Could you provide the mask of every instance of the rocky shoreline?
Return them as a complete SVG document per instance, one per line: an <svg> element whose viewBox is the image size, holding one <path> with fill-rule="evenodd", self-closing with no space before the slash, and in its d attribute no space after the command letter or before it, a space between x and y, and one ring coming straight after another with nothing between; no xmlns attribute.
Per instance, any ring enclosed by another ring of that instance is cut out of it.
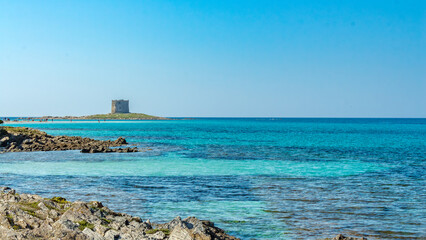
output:
<svg viewBox="0 0 426 240"><path fill-rule="evenodd" d="M79 137L75 136L52 136L42 131L37 130L24 127L2 127L0 130L0 152L20 152L43 151L53 151L76 150L81 150L82 153L103 153L118 152L122 153L127 152L137 152L140 150L136 147L127 147L121 148L121 146L126 146L128 143L124 138L120 137L114 141L105 141Z"/></svg>
<svg viewBox="0 0 426 240"><path fill-rule="evenodd" d="M0 239L12 239L17 240L26 239L97 240L115 240L119 239L136 240L159 240L163 239L178 240L206 240L210 239L225 240L237 240L238 238L229 235L209 221L200 220L194 217L189 217L185 219L178 217L167 223L162 224L152 223L148 220L144 221L139 217L135 217L127 214L115 212L106 207L100 202L70 202L61 197L45 198L37 195L25 194L19 194L13 189L3 186L0 190Z"/></svg>
<svg viewBox="0 0 426 240"><path fill-rule="evenodd" d="M86 202L79 201L71 202L62 197L44 198L40 196L24 193L20 194L8 187L0 187L0 239L22 240L27 239L96 240L212 240L239 240L239 238L229 235L222 229L218 228L212 222L191 217L182 219L178 216L168 223L156 223L123 213L114 212L98 201ZM340 234L327 240L368 240L365 238L346 237Z"/></svg>

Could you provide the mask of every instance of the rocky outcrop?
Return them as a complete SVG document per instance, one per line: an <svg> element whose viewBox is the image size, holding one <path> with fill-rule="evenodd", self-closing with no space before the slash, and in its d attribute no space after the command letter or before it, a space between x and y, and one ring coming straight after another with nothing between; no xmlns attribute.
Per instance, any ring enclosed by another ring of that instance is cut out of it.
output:
<svg viewBox="0 0 426 240"><path fill-rule="evenodd" d="M127 145L127 141L121 137L114 141L104 141L88 138L84 138L76 136L53 136L41 131L33 129L21 127L5 127L0 130L0 147L6 152L20 152L43 151L81 150L82 153L93 153L124 152L137 152L138 148L134 147L116 148L112 148Z"/></svg>
<svg viewBox="0 0 426 240"><path fill-rule="evenodd" d="M361 237L360 238L354 237L348 237L341 234L338 235L330 240L367 240L367 238Z"/></svg>
<svg viewBox="0 0 426 240"><path fill-rule="evenodd" d="M36 195L24 194L17 194L15 190L3 186L0 190L0 239L56 239L69 240L73 239L82 240L114 240L118 239L139 240L159 240L163 239L178 240L234 240L239 239L226 234L222 229L215 227L212 222L200 220L194 217L183 219L177 217L167 224L155 224L127 214L114 212L106 207L100 202L70 202L60 196L49 199Z"/></svg>
<svg viewBox="0 0 426 240"><path fill-rule="evenodd" d="M190 239L204 240L219 239L237 239L237 238L227 235L224 230L221 229L214 226L214 223L210 222L211 221L200 220L194 217L189 217L183 220L179 217L177 217L170 222L163 224L151 224L157 229L162 229L166 232L170 233L169 239L183 240Z"/></svg>

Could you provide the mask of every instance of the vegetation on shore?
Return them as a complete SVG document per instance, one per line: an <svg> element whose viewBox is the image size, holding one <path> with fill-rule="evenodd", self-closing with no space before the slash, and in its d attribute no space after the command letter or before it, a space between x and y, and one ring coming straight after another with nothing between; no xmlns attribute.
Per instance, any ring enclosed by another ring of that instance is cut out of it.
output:
<svg viewBox="0 0 426 240"><path fill-rule="evenodd" d="M48 134L44 132L36 129L35 129L23 127L18 127L6 126L2 128L9 134L24 135L25 135L33 137L34 136L45 136Z"/></svg>
<svg viewBox="0 0 426 240"><path fill-rule="evenodd" d="M113 113L115 114L110 113L108 114L98 114L86 116L82 117L82 119L88 119L115 120L144 120L163 119L167 119L161 117L149 115L141 113Z"/></svg>
<svg viewBox="0 0 426 240"><path fill-rule="evenodd" d="M52 119L64 119L77 120L81 119L94 120L164 120L169 118L160 117L141 113L109 113L107 114L97 114L85 116L61 116L63 117L57 116L45 116L38 118L33 118L37 120L42 120L46 121Z"/></svg>

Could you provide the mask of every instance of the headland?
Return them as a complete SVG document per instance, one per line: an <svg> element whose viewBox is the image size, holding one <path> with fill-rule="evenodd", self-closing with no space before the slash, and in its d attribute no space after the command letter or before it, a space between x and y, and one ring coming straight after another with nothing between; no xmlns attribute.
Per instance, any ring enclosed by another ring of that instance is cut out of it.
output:
<svg viewBox="0 0 426 240"><path fill-rule="evenodd" d="M109 113L107 114L96 114L84 116L45 116L38 118L34 118L38 120L43 119L51 120L53 119L64 120L115 120L167 120L168 118L161 117L140 113Z"/></svg>
<svg viewBox="0 0 426 240"><path fill-rule="evenodd" d="M12 127L8 126L0 128L0 152L21 152L46 151L81 150L82 153L94 153L125 152L137 152L140 150L136 147L128 147L122 148L120 147L128 144L126 140L122 137L119 137L116 141L106 140L107 141L84 138L77 136L53 136L49 135L45 132L39 130L23 127ZM116 147L118 148L111 148Z"/></svg>

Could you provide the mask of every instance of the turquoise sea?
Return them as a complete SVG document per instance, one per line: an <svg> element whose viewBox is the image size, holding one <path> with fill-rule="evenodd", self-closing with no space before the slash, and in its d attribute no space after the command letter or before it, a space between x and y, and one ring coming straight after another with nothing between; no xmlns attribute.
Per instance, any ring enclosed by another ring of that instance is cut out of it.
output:
<svg viewBox="0 0 426 240"><path fill-rule="evenodd" d="M0 154L0 185L13 187L20 192L40 194L46 197L63 196L70 200L99 200L112 209L124 212L157 222L169 221L176 216L192 216L213 221L218 226L243 239L314 239L333 236L339 233L363 234L371 239L426 239L426 119L306 119L202 118L152 121L59 121L44 123L15 123L7 125L31 127L42 130L52 135L68 135L88 137L105 140L124 136L131 144L136 144L146 151L137 153L111 153L83 154L78 151L15 153Z"/></svg>

